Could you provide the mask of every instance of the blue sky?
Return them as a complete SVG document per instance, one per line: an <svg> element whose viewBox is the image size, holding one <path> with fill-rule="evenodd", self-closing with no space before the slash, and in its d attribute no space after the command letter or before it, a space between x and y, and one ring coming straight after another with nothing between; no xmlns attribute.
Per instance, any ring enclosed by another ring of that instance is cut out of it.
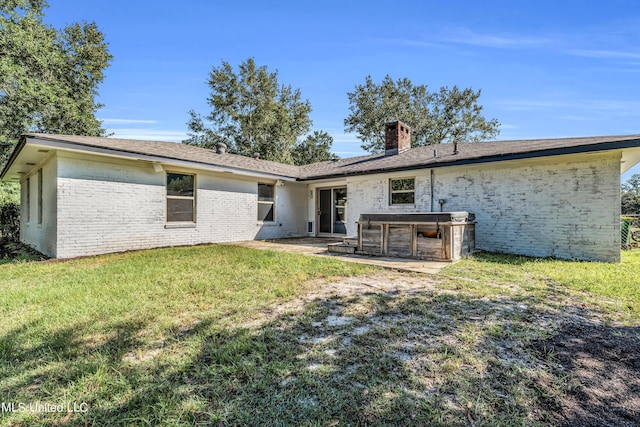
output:
<svg viewBox="0 0 640 427"><path fill-rule="evenodd" d="M187 110L208 113L206 80L210 69L225 60L236 66L249 57L279 73L280 82L300 89L313 108L314 129L328 131L334 138L334 151L343 158L363 153L356 135L345 134L343 120L348 114L348 94L370 74L378 83L388 73L393 79L408 77L415 84L427 84L431 90L454 85L483 90L480 99L487 118L497 118L502 124L499 139L517 139L601 135L640 134L640 2L615 0L549 1L522 2L510 1L325 1L319 2L291 1L230 2L183 0L179 2L100 0L51 0L45 20L56 27L82 20L95 21L106 36L113 59L100 90L100 101L106 106L97 113L107 129L119 137L179 141L186 136ZM638 165L630 173L640 173Z"/></svg>

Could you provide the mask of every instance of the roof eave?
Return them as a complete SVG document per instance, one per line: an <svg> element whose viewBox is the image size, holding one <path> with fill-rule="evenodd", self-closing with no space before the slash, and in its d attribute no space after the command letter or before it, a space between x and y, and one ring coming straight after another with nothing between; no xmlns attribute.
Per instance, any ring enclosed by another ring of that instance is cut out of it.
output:
<svg viewBox="0 0 640 427"><path fill-rule="evenodd" d="M26 144L26 136L22 135L18 143L14 149L10 157L5 166L0 174L0 181L4 180L6 174L13 164Z"/></svg>
<svg viewBox="0 0 640 427"><path fill-rule="evenodd" d="M211 163L180 159L170 157L140 153L133 151L115 149L52 139L35 135L25 135L22 139L32 138L38 141L38 145L45 145L49 147L66 151L113 156L131 160L139 160L151 162L169 163L178 166L187 167L232 173L240 175L262 178L279 179L289 181L295 181L298 177L281 174L266 172L258 172L231 166L216 165Z"/></svg>
<svg viewBox="0 0 640 427"><path fill-rule="evenodd" d="M638 139L630 139L619 141L584 145L549 149L519 153L501 154L456 160L436 161L405 166L371 169L370 170L328 174L301 178L300 181L311 181L336 178L344 178L350 176L367 175L425 169L488 163L513 160L521 160L562 155L579 154L607 151L619 150L631 148L638 148Z"/></svg>

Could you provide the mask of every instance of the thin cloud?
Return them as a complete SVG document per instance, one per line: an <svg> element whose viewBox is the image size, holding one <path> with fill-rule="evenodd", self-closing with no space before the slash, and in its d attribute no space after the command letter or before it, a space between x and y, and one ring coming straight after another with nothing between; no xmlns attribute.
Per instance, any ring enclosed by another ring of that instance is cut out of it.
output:
<svg viewBox="0 0 640 427"><path fill-rule="evenodd" d="M477 33L467 29L458 29L454 35L443 37L442 41L460 45L466 45L483 47L501 49L515 49L537 47L550 44L554 42L552 39L545 37L529 36L525 36L513 34L487 34Z"/></svg>
<svg viewBox="0 0 640 427"><path fill-rule="evenodd" d="M566 50L568 54L575 56L590 58L603 59L640 59L640 52L634 52L615 50L602 50L580 49L575 49L571 50Z"/></svg>
<svg viewBox="0 0 640 427"><path fill-rule="evenodd" d="M347 143L361 143L361 141L357 136L356 134L348 134L344 133L327 131L329 134L334 140L334 142Z"/></svg>
<svg viewBox="0 0 640 427"><path fill-rule="evenodd" d="M441 29L437 34L430 34L424 37L408 38L395 38L373 39L377 46L381 44L396 46L400 46L420 48L449 48L453 45L462 46L470 46L512 50L516 49L531 48L553 45L557 41L548 37L532 36L504 33L499 34L481 33L476 32L467 28Z"/></svg>
<svg viewBox="0 0 640 427"><path fill-rule="evenodd" d="M350 134L338 131L339 130L326 130L334 139L333 147L333 152L342 158L360 156L370 154L361 148L362 141L358 138L356 134Z"/></svg>
<svg viewBox="0 0 640 427"><path fill-rule="evenodd" d="M548 52L553 52L564 55L595 59L625 60L630 61L640 60L640 53L635 47L628 50L619 49L623 40L609 41L608 45L597 43L601 46L595 45L587 39L581 39L571 35L558 33L558 34L538 36L513 33L484 33L476 32L467 28L459 28L450 31L442 36L436 41L461 46L471 46L507 50L544 48ZM428 46L437 44L424 41L417 40L412 42L416 47L422 44ZM623 71L633 72L633 69ZM409 40L404 42L408 44Z"/></svg>
<svg viewBox="0 0 640 427"><path fill-rule="evenodd" d="M428 48L432 47L439 48L447 47L449 45L441 42L437 42L426 40L411 39L401 38L387 38L385 39L374 39L373 42L376 45L384 44L392 46L417 47L422 48L426 47Z"/></svg>
<svg viewBox="0 0 640 427"><path fill-rule="evenodd" d="M550 100L526 100L513 100L499 101L498 103L510 111L523 111L556 108L573 108L577 104L574 102Z"/></svg>
<svg viewBox="0 0 640 427"><path fill-rule="evenodd" d="M627 101L617 100L595 99L554 100L551 99L547 100L510 100L502 101L498 102L509 110L516 111L563 108L562 109L582 110L605 111L629 113L640 109L640 101Z"/></svg>
<svg viewBox="0 0 640 427"><path fill-rule="evenodd" d="M560 115L562 116L558 116L555 118L560 120L575 121L585 121L589 122L598 121L603 121L608 119L604 117L593 116L589 116L569 115Z"/></svg>
<svg viewBox="0 0 640 427"><path fill-rule="evenodd" d="M188 137L186 132L182 131L172 130L142 129L108 129L113 133L112 137L117 138L128 139L149 140L173 142L180 142Z"/></svg>
<svg viewBox="0 0 640 427"><path fill-rule="evenodd" d="M334 154L341 158L346 158L357 157L367 155L372 153L365 152L364 150L359 150L361 151L334 151Z"/></svg>
<svg viewBox="0 0 640 427"><path fill-rule="evenodd" d="M104 123L113 125L126 124L155 124L159 122L157 120L135 119L108 118L99 119Z"/></svg>

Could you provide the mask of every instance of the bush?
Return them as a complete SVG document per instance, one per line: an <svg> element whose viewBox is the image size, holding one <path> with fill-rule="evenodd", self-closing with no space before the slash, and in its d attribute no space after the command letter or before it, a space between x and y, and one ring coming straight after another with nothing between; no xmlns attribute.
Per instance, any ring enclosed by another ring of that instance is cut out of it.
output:
<svg viewBox="0 0 640 427"><path fill-rule="evenodd" d="M0 182L0 239L7 241L19 241L19 231L20 225L19 221L20 191L20 186L15 183L10 183Z"/></svg>
<svg viewBox="0 0 640 427"><path fill-rule="evenodd" d="M20 211L18 203L8 202L0 206L0 237L9 241L19 241L20 225L20 221L19 217Z"/></svg>

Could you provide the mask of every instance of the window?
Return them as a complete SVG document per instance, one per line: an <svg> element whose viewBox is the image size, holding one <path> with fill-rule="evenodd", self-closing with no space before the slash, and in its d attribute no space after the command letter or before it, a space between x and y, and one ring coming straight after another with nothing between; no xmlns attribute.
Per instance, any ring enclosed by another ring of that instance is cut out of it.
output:
<svg viewBox="0 0 640 427"><path fill-rule="evenodd" d="M390 205L398 205L415 204L415 178L402 178L400 179L390 179Z"/></svg>
<svg viewBox="0 0 640 427"><path fill-rule="evenodd" d="M38 189L37 187L38 203L38 224L42 224L43 220L43 178L42 169L39 169L37 175L37 181Z"/></svg>
<svg viewBox="0 0 640 427"><path fill-rule="evenodd" d="M194 186L195 176L186 174L172 173L168 172L166 185L167 193L167 222L195 222L195 193Z"/></svg>
<svg viewBox="0 0 640 427"><path fill-rule="evenodd" d="M274 222L274 210L275 206L274 202L275 198L274 199L275 188L273 184L262 184L258 183L258 209L257 218L259 221L270 222Z"/></svg>
<svg viewBox="0 0 640 427"><path fill-rule="evenodd" d="M30 213L31 201L30 203L31 197L30 182L30 178L28 178L26 182L26 222L29 223L30 221Z"/></svg>

